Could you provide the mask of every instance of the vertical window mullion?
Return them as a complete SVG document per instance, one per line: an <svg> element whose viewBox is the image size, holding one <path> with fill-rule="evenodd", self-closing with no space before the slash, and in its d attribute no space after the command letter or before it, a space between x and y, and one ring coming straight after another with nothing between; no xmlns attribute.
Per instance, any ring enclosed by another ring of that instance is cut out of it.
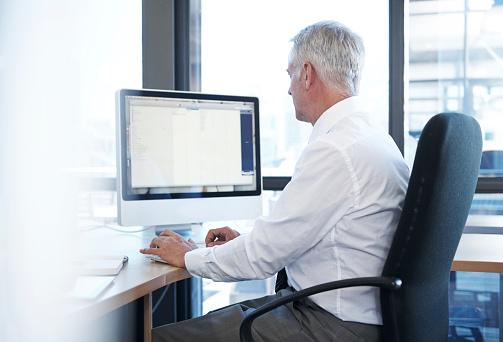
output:
<svg viewBox="0 0 503 342"><path fill-rule="evenodd" d="M404 1L389 0L389 5L389 95L389 132L403 155L404 151L404 81L405 44L404 41L405 34L404 18L405 20Z"/></svg>

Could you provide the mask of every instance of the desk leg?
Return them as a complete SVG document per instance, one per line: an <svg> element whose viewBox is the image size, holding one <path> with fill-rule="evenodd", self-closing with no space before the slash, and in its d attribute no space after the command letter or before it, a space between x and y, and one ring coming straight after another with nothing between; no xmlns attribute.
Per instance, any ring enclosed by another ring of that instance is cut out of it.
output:
<svg viewBox="0 0 503 342"><path fill-rule="evenodd" d="M151 330L152 328L152 293L149 293L143 297L144 309L144 342L151 342L152 340Z"/></svg>

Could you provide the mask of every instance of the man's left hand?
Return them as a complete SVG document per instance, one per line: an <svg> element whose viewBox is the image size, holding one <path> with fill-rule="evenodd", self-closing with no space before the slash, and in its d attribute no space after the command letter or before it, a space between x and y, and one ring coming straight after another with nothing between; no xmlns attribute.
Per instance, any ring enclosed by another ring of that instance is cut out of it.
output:
<svg viewBox="0 0 503 342"><path fill-rule="evenodd" d="M152 254L160 257L172 266L181 267L185 268L185 254L190 251L198 248L192 239L186 240L180 235L170 230L166 230L159 235L160 236L154 238L151 243L149 248L140 249L141 254Z"/></svg>

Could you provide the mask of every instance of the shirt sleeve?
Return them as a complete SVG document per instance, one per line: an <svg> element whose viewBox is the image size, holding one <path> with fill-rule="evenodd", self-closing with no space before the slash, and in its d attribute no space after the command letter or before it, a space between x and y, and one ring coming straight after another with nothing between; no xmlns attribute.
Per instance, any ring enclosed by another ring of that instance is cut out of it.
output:
<svg viewBox="0 0 503 342"><path fill-rule="evenodd" d="M216 281L235 281L267 278L273 275L318 243L351 207L357 206L358 189L356 180L352 175L348 156L343 152L336 149L328 142L322 140L310 143L300 157L291 181L286 187L269 215L258 218L250 234L243 235L223 245L192 251L186 254L185 259L187 269L194 276L210 278Z"/></svg>

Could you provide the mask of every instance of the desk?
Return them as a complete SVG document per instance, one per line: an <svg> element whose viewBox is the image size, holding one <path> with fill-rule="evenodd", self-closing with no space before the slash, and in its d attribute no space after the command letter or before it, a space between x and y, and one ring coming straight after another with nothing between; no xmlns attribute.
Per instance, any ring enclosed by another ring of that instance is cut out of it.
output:
<svg viewBox="0 0 503 342"><path fill-rule="evenodd" d="M503 273L503 235L487 234L463 234L460 241L451 270L454 271L479 272L496 273Z"/></svg>
<svg viewBox="0 0 503 342"><path fill-rule="evenodd" d="M487 234L463 234L458 247L451 270L454 271L477 272L492 273L500 273L499 318L498 325L500 330L499 337L500 342L503 342L503 334L501 330L503 327L503 264L503 235Z"/></svg>
<svg viewBox="0 0 503 342"><path fill-rule="evenodd" d="M104 294L96 299L84 302L73 302L69 305L68 318L80 322L91 321L135 300L144 297L144 341L150 341L151 313L151 293L156 290L168 284L190 277L189 273L185 270L158 263L153 263L139 253L139 249L149 245L154 235L154 231L149 231L133 233L122 233L102 228L82 233L84 238L80 250L85 254L124 254L129 257L129 261L117 276L112 286L108 288ZM481 234L463 234L452 267L453 271L503 273L503 235ZM503 315L500 315L499 327L503 327ZM503 289L503 278L500 278L500 290ZM500 308L503 307L502 299L500 295ZM503 333L499 340L503 342Z"/></svg>
<svg viewBox="0 0 503 342"><path fill-rule="evenodd" d="M85 254L106 255L116 254L127 255L129 259L115 279L113 284L98 298L84 301L70 301L67 306L67 319L71 322L77 322L81 324L89 322L138 299L143 297L144 331L144 341L151 341L151 302L151 296L152 292L168 284L191 277L186 270L159 263L152 262L143 255L139 253L139 249L149 245L154 235L153 229L148 231L132 233L122 233L104 228L99 228L82 233L81 252Z"/></svg>
<svg viewBox="0 0 503 342"><path fill-rule="evenodd" d="M464 228L464 233L485 234L503 234L503 215L470 215L467 220L465 230Z"/></svg>

